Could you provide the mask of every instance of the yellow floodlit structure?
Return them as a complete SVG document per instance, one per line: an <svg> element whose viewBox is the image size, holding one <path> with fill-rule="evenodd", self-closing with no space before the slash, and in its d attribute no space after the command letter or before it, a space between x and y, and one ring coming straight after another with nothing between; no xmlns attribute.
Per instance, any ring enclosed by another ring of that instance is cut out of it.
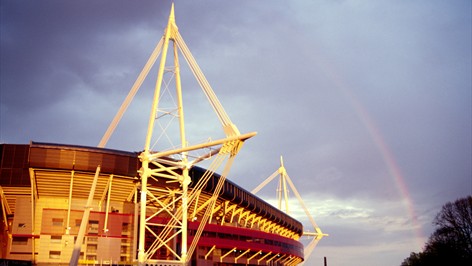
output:
<svg viewBox="0 0 472 266"><path fill-rule="evenodd" d="M164 246L171 252L177 262L185 265L195 249L201 233L210 215L206 213L202 218L200 227L190 246L187 246L187 233L188 207L191 202L197 199L200 192L196 190L189 194L188 187L190 183L189 170L195 163L213 155L213 163L204 176L210 176L227 159L219 185L214 192L214 196L210 198L207 209L211 211L235 157L241 148L244 141L256 134L255 132L241 135L237 128L231 121L189 50L179 32L175 22L174 9L172 5L168 23L163 36L143 71L147 72L160 53L161 57L157 78L151 112L149 117L148 128L143 152L139 156L142 166L139 172L141 178L139 239L138 250L138 265L146 265L157 250ZM187 146L180 74L179 51L183 55L219 119L222 125L226 138L192 146ZM170 68L166 65L168 50L172 50L173 62L172 70L174 75L177 100L177 115L180 127L180 148L162 152L151 151L151 141L154 131L154 125L159 113L159 98L163 82L164 72ZM171 193L172 200L159 198L148 188L148 179L156 179L165 178L180 184L180 189ZM154 233L150 226L157 225L150 221L162 212L167 212L171 218L159 234ZM211 149L218 153L204 155L191 162L188 158L188 152L201 149ZM98 146L103 148L120 118L115 118ZM146 232L150 233L156 238L149 248L145 248L145 240ZM147 73L142 73L129 95L134 95ZM174 247L167 245L177 237L181 238L180 252ZM175 155L180 155L180 160L169 162L166 158ZM153 210L155 205L161 206L159 210ZM130 98L125 100L124 106L128 105ZM201 186L205 185L205 179L201 179ZM121 109L116 116L121 118ZM174 206L179 206L175 211Z"/></svg>
<svg viewBox="0 0 472 266"><path fill-rule="evenodd" d="M305 213L310 223L313 228L314 232L308 232L310 231L303 232L303 236L313 237L309 244L305 247L304 252L304 256L305 260L309 258L314 249L318 243L324 236L328 236L328 234L323 233L316 223L313 217L304 202L300 194L293 183L288 174L284 166L283 159L281 155L280 160L280 167L272 174L265 180L259 185L250 192L256 194L276 177L279 176L279 183L277 189L277 198L278 208L282 211L282 203L285 202L285 211L288 215L290 211L289 204L289 196L288 198L289 191L287 186L287 182L295 195L301 207Z"/></svg>

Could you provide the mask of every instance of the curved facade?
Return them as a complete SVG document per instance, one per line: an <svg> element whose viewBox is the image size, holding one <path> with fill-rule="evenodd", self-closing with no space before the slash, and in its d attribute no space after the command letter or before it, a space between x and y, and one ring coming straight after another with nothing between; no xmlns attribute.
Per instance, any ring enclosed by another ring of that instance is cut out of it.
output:
<svg viewBox="0 0 472 266"><path fill-rule="evenodd" d="M68 264L82 223L86 223L85 237L81 247L79 264L114 264L131 265L136 263L139 213L138 196L140 189L139 171L141 164L137 153L98 148L44 143L33 143L26 145L0 144L0 186L2 214L0 259L25 260L39 264ZM224 186L210 213L210 218L203 231L191 260L193 265L295 265L303 261L303 245L298 241L303 233L302 224L229 180L225 180ZM192 241L197 231L207 203L215 188L220 176L213 174L200 193L198 199L189 205L188 242ZM166 197L171 197L178 183L170 183L160 179L151 179L149 184L154 196L166 203ZM175 256L165 249L166 245L179 246L178 239L171 243L166 243L152 254L149 265L173 265L162 261L171 260ZM158 234L169 219L171 213L163 213L149 217L151 231ZM194 166L189 173L192 181L188 189L192 190L206 170ZM91 185L98 165L101 167L93 194ZM84 207L92 208L88 219L84 219ZM150 249L153 244L146 233L146 247ZM93 199L92 206L85 206L89 197Z"/></svg>

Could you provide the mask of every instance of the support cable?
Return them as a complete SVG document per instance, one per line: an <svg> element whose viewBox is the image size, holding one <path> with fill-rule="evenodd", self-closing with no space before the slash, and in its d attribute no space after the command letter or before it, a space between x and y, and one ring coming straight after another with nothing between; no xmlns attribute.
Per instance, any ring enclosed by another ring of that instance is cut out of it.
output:
<svg viewBox="0 0 472 266"><path fill-rule="evenodd" d="M77 237L72 254L70 261L70 266L77 266L80 255L80 252L87 225L89 218L90 212L92 208L92 205L95 191L100 171L100 166L101 165L97 166L95 174L90 191L85 208L82 219Z"/></svg>
<svg viewBox="0 0 472 266"><path fill-rule="evenodd" d="M232 124L230 118L226 113L223 107L216 96L210 85L199 67L180 34L177 31L176 36L176 42L188 64L190 68L204 92L219 118L221 123L225 126Z"/></svg>
<svg viewBox="0 0 472 266"><path fill-rule="evenodd" d="M188 251L187 262L192 255L197 245L199 239L210 216L215 203L222 188L225 182L227 174L228 174L237 153L242 146L242 141L237 142L231 142L232 145L228 145L227 149L222 149L223 152L230 152L230 155L223 171L223 173L219 178L217 186L214 191L212 197L213 202L208 206L204 216L203 216L191 245Z"/></svg>
<svg viewBox="0 0 472 266"><path fill-rule="evenodd" d="M256 194L258 192L269 183L276 177L279 172L278 171L278 170L276 171L270 176L265 180L258 186L251 191L252 194Z"/></svg>
<svg viewBox="0 0 472 266"><path fill-rule="evenodd" d="M308 210L301 197L298 191L292 182L290 178L287 173L286 177L287 181L292 189L294 193L301 205L307 216L317 232L321 234L321 231L316 223L314 219Z"/></svg>
<svg viewBox="0 0 472 266"><path fill-rule="evenodd" d="M164 40L162 37L156 46L147 62L132 87L121 106L98 145L98 147L103 148L105 147L109 139L113 133L121 119L124 113L133 99L155 62L160 53L161 53Z"/></svg>
<svg viewBox="0 0 472 266"><path fill-rule="evenodd" d="M183 211L181 206L179 206L174 215L175 218L170 220L164 228L159 234L156 239L151 246L154 252L150 252L146 257L151 257L154 253L156 251L166 243L160 239L165 239L180 221L179 221L182 217L182 211ZM205 185L206 185L216 169L221 165L224 160L224 156L220 155L215 157L215 159L212 163L209 168L200 179L192 191L189 195L189 202L193 202L193 201L202 190Z"/></svg>

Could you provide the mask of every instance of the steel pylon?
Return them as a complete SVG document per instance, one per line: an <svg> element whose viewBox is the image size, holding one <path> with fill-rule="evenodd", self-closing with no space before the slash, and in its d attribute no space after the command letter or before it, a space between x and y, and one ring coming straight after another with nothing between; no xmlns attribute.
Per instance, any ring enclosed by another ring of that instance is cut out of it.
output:
<svg viewBox="0 0 472 266"><path fill-rule="evenodd" d="M258 192L269 183L276 177L279 176L279 183L277 189L277 198L278 208L282 211L282 202L286 203L285 204L285 211L288 215L290 211L289 206L288 189L287 184L289 185L297 199L300 205L304 211L310 223L313 228L314 232L309 232L307 231L303 232L303 236L313 237L309 244L305 246L304 253L305 261L307 260L320 240L325 236L328 236L328 234L323 233L319 227L316 223L313 217L306 206L300 194L293 183L286 170L284 166L283 158L281 155L280 160L280 167L272 174L259 185L250 192L254 194Z"/></svg>
<svg viewBox="0 0 472 266"><path fill-rule="evenodd" d="M207 222L225 179L228 174L235 157L245 141L255 135L255 132L245 134L241 134L237 128L231 121L189 50L179 32L175 20L173 3L168 22L163 35L106 132L98 146L104 147L136 93L159 56L160 60L152 105L148 123L148 128L143 151L138 155L142 166L139 172L140 179L139 196L134 198L139 205L137 260L138 265L145 265L149 263L165 263L165 265L188 265L204 227ZM188 145L185 127L184 111L180 73L179 56L183 56L220 121L225 137L217 140L213 140L194 145ZM163 79L166 71L172 72L172 80L175 85L176 107L172 114L178 119L180 144L176 147L163 151L155 151L151 145L156 120L161 117L159 105L162 85L168 86L170 82ZM203 187L210 177L219 167L223 168L220 179L212 197L204 203L206 207L199 213L193 214L189 217L188 207L192 204L198 204L198 199ZM198 163L209 158L213 159L204 176L189 190L190 179L189 172L192 167ZM189 220L200 222L200 226L193 237L192 242L188 245L187 225ZM198 150L210 151L204 155L193 157L191 161L188 154ZM167 66L168 50L172 50L173 66ZM151 185L158 183L175 184L165 188ZM164 260L155 254L164 250Z"/></svg>

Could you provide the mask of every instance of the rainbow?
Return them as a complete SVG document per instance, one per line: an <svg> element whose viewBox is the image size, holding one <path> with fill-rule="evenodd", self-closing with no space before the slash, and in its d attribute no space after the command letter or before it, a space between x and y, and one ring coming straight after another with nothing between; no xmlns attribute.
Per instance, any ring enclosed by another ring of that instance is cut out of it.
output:
<svg viewBox="0 0 472 266"><path fill-rule="evenodd" d="M418 219L418 216L415 210L413 202L401 170L396 161L394 156L390 150L380 131L366 109L352 92L348 88L340 77L329 67L329 64L324 64L323 67L325 74L335 83L336 87L344 96L354 109L356 115L368 132L373 142L381 154L383 161L387 167L390 175L393 178L397 188L401 195L412 224L415 237L415 240L418 250L422 250L426 239L422 226Z"/></svg>
<svg viewBox="0 0 472 266"><path fill-rule="evenodd" d="M413 202L406 184L401 170L396 161L394 156L390 150L382 135L367 111L361 104L354 95L346 90L342 89L351 103L354 109L356 114L369 133L375 145L378 149L386 166L387 166L389 173L393 178L398 189L403 197L405 205L412 222L415 234L417 245L420 250L422 249L425 237L421 224L418 220L418 216L416 213Z"/></svg>

